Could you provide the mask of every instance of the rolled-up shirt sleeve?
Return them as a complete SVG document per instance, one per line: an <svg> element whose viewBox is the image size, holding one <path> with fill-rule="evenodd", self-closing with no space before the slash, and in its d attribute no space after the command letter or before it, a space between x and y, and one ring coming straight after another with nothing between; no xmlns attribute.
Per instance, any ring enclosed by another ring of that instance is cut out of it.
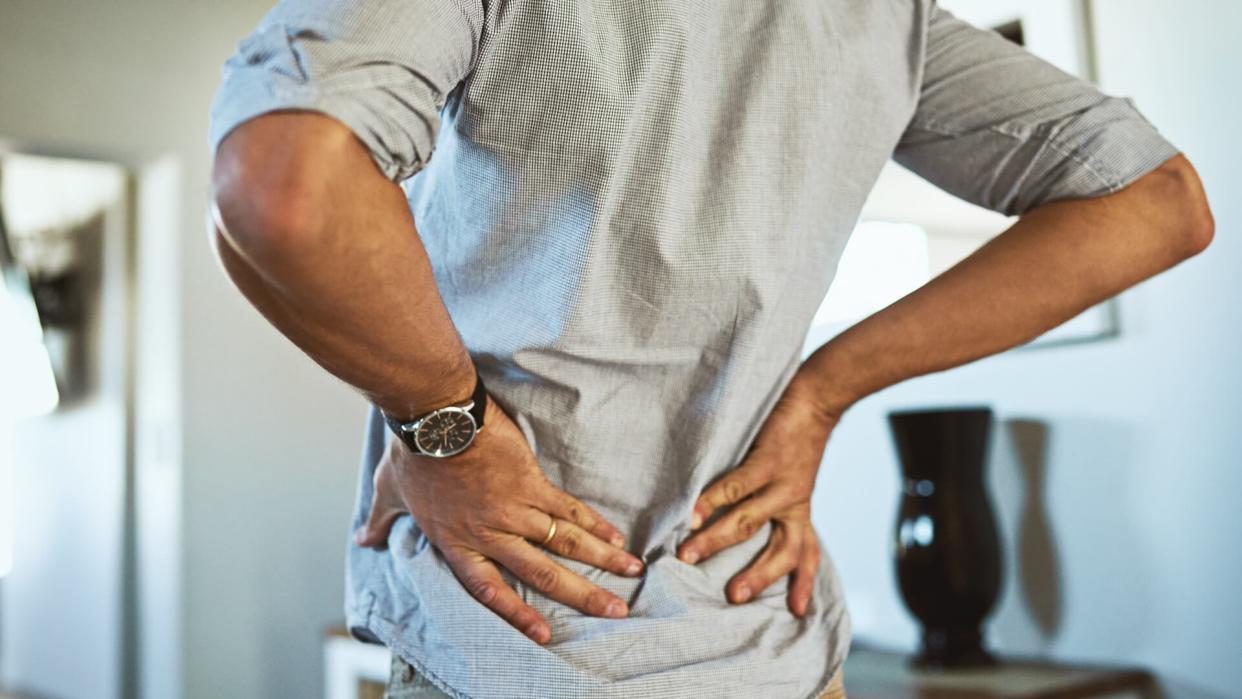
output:
<svg viewBox="0 0 1242 699"><path fill-rule="evenodd" d="M1042 204L1059 200L1089 198L1117 191L1179 153L1136 108L1132 100L1104 94L1089 83L1064 72L995 33L967 24L932 1L927 27L918 106L895 151L895 160L943 189L973 203L1011 215L1021 214Z"/></svg>
<svg viewBox="0 0 1242 699"><path fill-rule="evenodd" d="M376 164L387 177L397 182L418 172L430 157L439 125L439 113L449 93L471 72L485 21L480 0L281 0L225 63L222 83L216 94L210 113L209 148L213 154L224 137L241 123L267 112L292 109L321 112L344 123L367 146Z"/></svg>

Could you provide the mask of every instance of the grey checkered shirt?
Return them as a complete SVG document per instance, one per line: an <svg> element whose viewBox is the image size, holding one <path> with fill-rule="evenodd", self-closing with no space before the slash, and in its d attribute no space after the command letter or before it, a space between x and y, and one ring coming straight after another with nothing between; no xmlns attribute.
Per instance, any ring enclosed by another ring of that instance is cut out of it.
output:
<svg viewBox="0 0 1242 699"><path fill-rule="evenodd" d="M632 614L621 620L587 617L515 582L516 591L551 623L552 644L539 647L470 597L410 517L400 518L385 551L348 548L346 612L355 635L387 645L452 697L799 698L817 696L846 656L851 628L837 572L825 554L808 616L798 620L785 607L787 581L778 582L746 605L726 602L724 584L766 545L767 525L752 539L694 566L677 560L674 547L688 535L692 504L705 485L736 465L795 370L810 321L832 281L841 252L882 166L892 157L957 196L996 210L1017 214L1051 200L1097 196L1122 187L1177 153L1134 108L922 0L283 0L236 49L213 107L210 146L243 120L283 107L316 110L340 119L366 144L380 170L404 187L445 304L495 399L517 423L552 482L589 503L620 527L648 566L642 579L628 579L562 558L556 559L629 602ZM389 436L376 413L369 415L353 525L362 524L371 499L370 475Z"/></svg>

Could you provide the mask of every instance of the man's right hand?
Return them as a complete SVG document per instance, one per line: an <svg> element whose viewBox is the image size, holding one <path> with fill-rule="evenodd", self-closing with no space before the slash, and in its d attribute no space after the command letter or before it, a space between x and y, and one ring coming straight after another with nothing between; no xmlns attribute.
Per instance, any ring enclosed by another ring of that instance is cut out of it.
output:
<svg viewBox="0 0 1242 699"><path fill-rule="evenodd" d="M475 598L540 645L550 641L550 626L502 578L497 563L546 596L593 616L624 617L629 613L626 602L555 562L539 549L555 517L556 529L546 548L556 553L620 575L635 576L642 574L642 561L625 551L623 534L590 507L551 484L541 470L523 435L494 400L487 400L484 428L465 452L445 459L413 454L400 440L395 439L374 473L375 494L367 522L354 533L358 545L383 548L394 520L403 513L410 513L433 545L437 548L461 583Z"/></svg>

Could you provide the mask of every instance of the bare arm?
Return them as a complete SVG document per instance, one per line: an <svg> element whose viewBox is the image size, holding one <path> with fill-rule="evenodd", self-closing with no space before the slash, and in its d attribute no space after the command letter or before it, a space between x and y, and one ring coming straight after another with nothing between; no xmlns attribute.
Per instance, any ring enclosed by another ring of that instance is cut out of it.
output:
<svg viewBox="0 0 1242 699"><path fill-rule="evenodd" d="M468 398L474 383L472 362L443 304L402 189L382 175L347 127L331 118L314 113L275 112L242 124L220 144L213 176L216 210L216 247L223 266L240 290L278 329L327 370L358 389L375 404L399 416L408 418L440 405Z"/></svg>
<svg viewBox="0 0 1242 699"><path fill-rule="evenodd" d="M827 342L803 363L754 441L745 462L705 489L696 504L692 529L708 524L681 544L677 554L691 564L751 537L763 521L773 522L770 543L758 559L729 582L726 595L735 603L745 602L783 575L793 574L788 593L788 607L799 616L806 614L820 555L811 518L810 501L828 439L843 413L858 400L905 379L958 366L1028 341L1091 306L1204 250L1213 236L1213 222L1201 186L1190 164L1180 154L1119 192L1102 197L1048 204L1024 215L1016 225L932 281ZM719 510L723 516L706 521Z"/></svg>
<svg viewBox="0 0 1242 699"><path fill-rule="evenodd" d="M1213 220L1200 182L1191 164L1180 154L1119 192L1098 198L1051 203L1027 213L1011 228L927 284L833 338L807 359L797 378L826 416L833 420L861 398L912 377L955 367L1024 343L1098 303L1204 250L1214 236Z"/></svg>
<svg viewBox="0 0 1242 699"><path fill-rule="evenodd" d="M918 102L893 153L894 159L942 189L988 209L1022 215L1013 227L916 291L859 322L818 349L802 364L753 442L745 461L703 490L690 525L701 529L678 547L683 560L696 561L750 537L764 521L773 524L767 548L753 564L730 581L726 594L737 603L791 573L788 602L795 615L806 611L819 559L809 507L826 444L842 414L863 397L910 378L955 367L1027 342L1095 304L1204 250L1213 236L1212 218L1194 169L1127 99L1105 94L993 32L969 25L933 2L915 38L923 43Z"/></svg>
<svg viewBox="0 0 1242 699"><path fill-rule="evenodd" d="M469 397L474 385L473 364L438 292L428 257L416 230L403 191L377 168L364 146L343 123L321 114L281 111L244 122L221 142L214 170L216 245L223 267L241 291L273 325L322 366L385 409L405 418ZM550 641L550 627L503 579L497 565L503 566L538 592L588 614L618 618L629 613L624 601L552 560L536 543L549 550L623 576L641 575L642 562L623 550L624 536L590 507L550 484L523 436L495 402L488 401L484 429L466 452L444 459L416 455L395 438L376 469L374 497L366 524L355 535L359 545L383 547L393 520L408 511L471 595L538 644Z"/></svg>

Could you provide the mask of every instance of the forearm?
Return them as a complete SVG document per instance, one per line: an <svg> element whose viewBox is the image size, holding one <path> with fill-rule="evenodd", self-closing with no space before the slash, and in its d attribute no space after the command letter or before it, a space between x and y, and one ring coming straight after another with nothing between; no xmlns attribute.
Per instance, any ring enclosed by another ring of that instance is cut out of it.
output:
<svg viewBox="0 0 1242 699"><path fill-rule="evenodd" d="M1212 235L1211 217L1194 171L1181 155L1119 192L1094 199L1053 203L1027 213L1011 228L927 284L833 338L808 358L796 379L828 417L836 418L861 398L909 378L952 368L1024 343L1107 298L1182 261L1205 248Z"/></svg>
<svg viewBox="0 0 1242 699"><path fill-rule="evenodd" d="M468 394L474 382L470 358L438 293L428 258L417 233L402 189L381 174L364 148L342 124L319 114L283 112L266 115L241 125L221 143L214 170L216 245L223 268L246 298L283 334L330 372L358 389L372 402L398 415L409 416Z"/></svg>

